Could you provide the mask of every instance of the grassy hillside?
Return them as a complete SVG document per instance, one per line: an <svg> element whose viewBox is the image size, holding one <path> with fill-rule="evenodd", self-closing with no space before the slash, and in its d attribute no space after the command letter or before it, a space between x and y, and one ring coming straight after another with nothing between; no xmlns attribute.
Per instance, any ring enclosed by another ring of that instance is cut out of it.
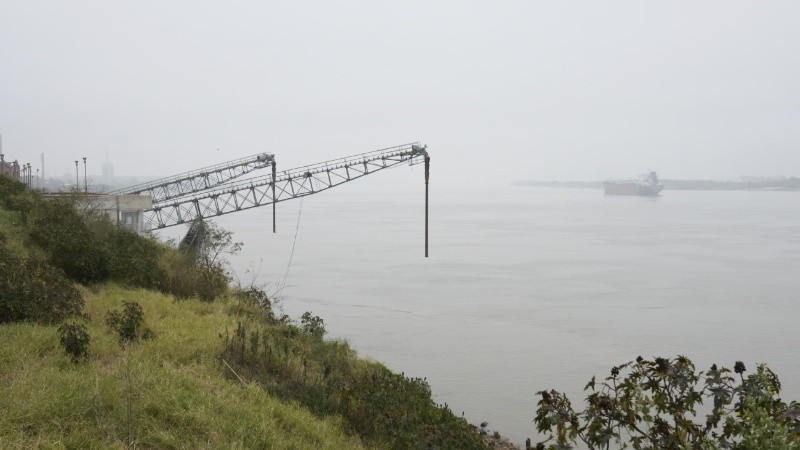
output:
<svg viewBox="0 0 800 450"><path fill-rule="evenodd" d="M37 447L92 448L126 447L128 443L149 448L361 448L360 438L346 435L340 419L317 417L296 403L280 401L256 384L239 382L220 359L225 343L219 332L235 327L235 319L227 313L231 301L203 302L192 300L177 302L162 294L144 290L131 290L108 284L80 290L85 297L87 318L84 322L92 338L87 362L72 364L59 345L57 327L27 323L0 326L0 413L0 448L33 448ZM146 322L157 338L123 347L105 327L104 320L107 311L119 308L124 300L133 299L142 305Z"/></svg>
<svg viewBox="0 0 800 450"><path fill-rule="evenodd" d="M266 293L255 288L240 289L229 287L229 277L216 257L233 243L229 232L198 223L199 246L177 249L114 226L108 219L83 208L81 198L45 199L20 184L0 175L0 343L0 448L97 448L120 447L165 448L381 448L487 448L478 430L446 408L433 402L427 381L395 374L379 363L359 358L346 342L324 340L324 321L308 312L298 321L276 314Z"/></svg>

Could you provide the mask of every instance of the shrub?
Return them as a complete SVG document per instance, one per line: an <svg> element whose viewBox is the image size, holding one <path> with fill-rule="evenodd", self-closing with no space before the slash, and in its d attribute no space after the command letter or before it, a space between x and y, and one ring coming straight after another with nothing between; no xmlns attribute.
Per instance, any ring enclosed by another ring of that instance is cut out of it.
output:
<svg viewBox="0 0 800 450"><path fill-rule="evenodd" d="M196 262L201 266L206 267L224 266L225 262L224 255L235 255L241 250L243 243L234 241L232 232L224 229L209 221L195 220L191 225L186 235L180 244L180 249L185 253L191 255Z"/></svg>
<svg viewBox="0 0 800 450"><path fill-rule="evenodd" d="M162 253L167 250L153 238L144 237L123 227L119 227L106 220L105 224L111 227L107 237L109 248L113 251L109 251L109 273L110 279L131 287L139 287L147 289L159 289L166 278L166 272L160 263Z"/></svg>
<svg viewBox="0 0 800 450"><path fill-rule="evenodd" d="M161 266L164 271L164 278L160 287L163 292L173 295L177 298L185 298L196 297L204 301L211 301L227 292L230 280L222 267L217 265L207 267L200 265L189 255L174 251L169 251L162 254Z"/></svg>
<svg viewBox="0 0 800 450"><path fill-rule="evenodd" d="M77 362L81 359L85 358L88 352L88 348L90 341L90 337L84 325L76 323L65 323L60 326L58 330L60 334L60 342L65 351L71 358L73 362Z"/></svg>
<svg viewBox="0 0 800 450"><path fill-rule="evenodd" d="M301 328L303 332L310 335L318 338L322 338L326 332L323 319L318 316L312 316L310 312L305 312L301 317Z"/></svg>
<svg viewBox="0 0 800 450"><path fill-rule="evenodd" d="M120 343L124 344L142 339L149 339L154 337L154 333L145 324L143 311L141 307L137 302L124 301L122 311L108 311L106 319L107 326L118 334Z"/></svg>
<svg viewBox="0 0 800 450"><path fill-rule="evenodd" d="M254 286L250 286L249 288L236 290L236 296L239 300L251 305L267 310L270 312L269 316L272 317L272 303L268 295L265 291Z"/></svg>
<svg viewBox="0 0 800 450"><path fill-rule="evenodd" d="M289 324L291 321L287 315L283 314L279 316L276 315L275 306L273 302L264 290L254 286L251 286L245 289L238 289L234 291L234 295L239 301L237 305L232 311L239 316L255 318L257 321L269 324Z"/></svg>
<svg viewBox="0 0 800 450"><path fill-rule="evenodd" d="M25 184L9 177L0 175L0 204L9 209L14 209L10 206L10 202L13 197L27 191Z"/></svg>
<svg viewBox="0 0 800 450"><path fill-rule="evenodd" d="M538 392L541 397L534 421L539 432L549 434L548 439L538 444L537 448L559 449L570 448L580 440L590 449L608 448L612 444L618 448L699 449L800 449L800 406L795 401L788 405L777 397L781 387L776 375L764 365L760 365L755 373L745 377L745 365L738 361L734 367L735 378L729 369L713 366L706 372L696 372L693 363L686 357L680 356L674 359L656 358L652 361L641 358L612 368L611 375L598 383L594 377L584 388L589 391L586 408L579 412L574 411L568 398L555 390ZM705 402L711 410L700 423L695 422L697 406Z"/></svg>
<svg viewBox="0 0 800 450"><path fill-rule="evenodd" d="M22 259L15 256L0 244L0 323L6 322L33 321L43 323L58 323L70 316L81 314L84 304L83 298L70 281L65 278L63 272L42 261L35 259Z"/></svg>
<svg viewBox="0 0 800 450"><path fill-rule="evenodd" d="M93 283L106 280L109 275L109 250L106 242L98 238L92 233L83 216L77 211L72 203L64 199L54 199L50 201L41 202L30 215L31 233L33 240L49 253L51 263L63 269L67 276L76 281L83 283Z"/></svg>

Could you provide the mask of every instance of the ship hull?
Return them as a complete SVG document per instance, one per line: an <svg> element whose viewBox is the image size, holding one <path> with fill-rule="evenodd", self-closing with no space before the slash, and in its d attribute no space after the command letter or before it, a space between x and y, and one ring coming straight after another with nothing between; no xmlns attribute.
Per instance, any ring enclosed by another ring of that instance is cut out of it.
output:
<svg viewBox="0 0 800 450"><path fill-rule="evenodd" d="M664 186L659 185L644 185L633 183L624 183L604 182L604 187L606 195L621 195L644 196L658 196Z"/></svg>

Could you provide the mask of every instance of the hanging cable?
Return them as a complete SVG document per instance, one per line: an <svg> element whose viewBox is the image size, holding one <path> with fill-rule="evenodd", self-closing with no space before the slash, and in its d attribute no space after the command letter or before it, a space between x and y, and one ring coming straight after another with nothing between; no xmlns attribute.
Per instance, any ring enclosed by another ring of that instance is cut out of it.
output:
<svg viewBox="0 0 800 450"><path fill-rule="evenodd" d="M304 197L300 197L300 202L295 233L290 255L285 272L283 278L276 291L276 295L280 294L286 286L286 283L290 269L291 265L292 265L294 252L297 240L302 213L303 207Z"/></svg>

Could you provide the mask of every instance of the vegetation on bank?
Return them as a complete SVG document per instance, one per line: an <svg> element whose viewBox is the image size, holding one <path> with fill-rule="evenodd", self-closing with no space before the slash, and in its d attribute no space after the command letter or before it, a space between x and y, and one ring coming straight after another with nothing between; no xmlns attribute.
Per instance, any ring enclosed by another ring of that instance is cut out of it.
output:
<svg viewBox="0 0 800 450"><path fill-rule="evenodd" d="M275 315L268 301L255 290L240 295L236 326L226 333L224 359L237 374L248 380L255 380L267 390L286 400L297 401L319 416L342 416L349 431L365 438L368 442L391 448L456 448L460 449L485 448L478 432L462 418L454 416L447 406L439 406L432 401L430 388L425 380L394 373L379 363L358 358L346 342L323 340L324 325L321 319L308 313L304 314L299 327Z"/></svg>
<svg viewBox="0 0 800 450"><path fill-rule="evenodd" d="M588 391L585 410L575 411L567 396L555 390L541 391L535 421L539 432L547 435L549 439L538 444L537 449L560 450L570 448L578 442L591 449L625 448L679 450L687 449L710 450L722 449L745 450L767 449L776 450L800 450L800 405L796 402L786 403L779 396L782 387L777 376L765 365L759 365L755 373L745 375L746 369L742 362L736 362L733 371L713 365L708 371L696 371L694 364L686 357L680 356L674 359L658 358L648 360L640 357L635 360L612 368L610 375L600 382L593 377L583 390Z"/></svg>
<svg viewBox="0 0 800 450"><path fill-rule="evenodd" d="M308 312L296 323L273 310L272 300L257 288L232 289L220 255L238 248L228 232L201 226L199 240L183 243L181 250L123 229L72 197L45 199L15 181L0 176L0 341L0 405L0 447L105 448L109 447L186 448L204 447L261 448L359 448L364 445L393 448L486 448L479 431L445 407L433 403L427 382L395 374L378 363L358 358L345 342L324 340L324 321Z"/></svg>

